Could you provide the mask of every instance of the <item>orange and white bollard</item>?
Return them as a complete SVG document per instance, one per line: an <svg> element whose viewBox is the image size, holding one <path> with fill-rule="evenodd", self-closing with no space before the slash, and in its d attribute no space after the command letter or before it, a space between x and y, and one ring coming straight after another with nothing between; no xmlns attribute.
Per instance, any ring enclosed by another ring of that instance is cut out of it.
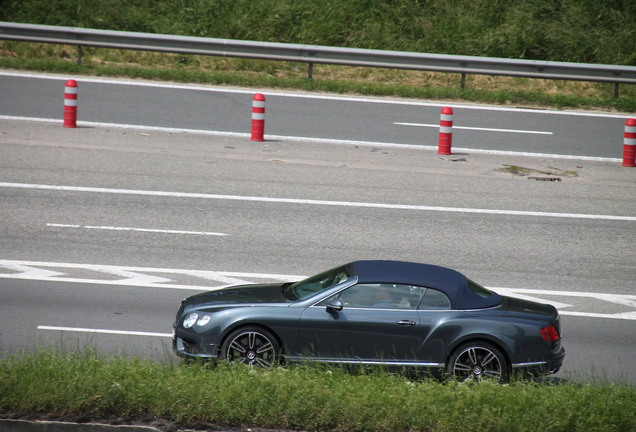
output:
<svg viewBox="0 0 636 432"><path fill-rule="evenodd" d="M452 137L453 116L453 112L452 108L448 107L443 107L441 111L440 124L438 146L438 154L451 155Z"/></svg>
<svg viewBox="0 0 636 432"><path fill-rule="evenodd" d="M64 104L63 127L75 128L77 127L76 123L77 119L77 99L78 91L77 82L71 79L66 81L65 87Z"/></svg>
<svg viewBox="0 0 636 432"><path fill-rule="evenodd" d="M636 167L636 119L630 118L626 120L625 127L624 136L623 157L623 161L622 166L631 167Z"/></svg>
<svg viewBox="0 0 636 432"><path fill-rule="evenodd" d="M251 131L251 141L264 141L264 134L265 112L265 98L263 94L258 93L253 96Z"/></svg>

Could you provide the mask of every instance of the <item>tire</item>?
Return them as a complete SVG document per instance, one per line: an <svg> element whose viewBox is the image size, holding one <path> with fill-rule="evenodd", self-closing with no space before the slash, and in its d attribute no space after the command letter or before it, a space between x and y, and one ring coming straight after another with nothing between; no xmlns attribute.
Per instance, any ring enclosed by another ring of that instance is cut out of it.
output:
<svg viewBox="0 0 636 432"><path fill-rule="evenodd" d="M454 351L449 360L447 367L447 371L448 375L461 382L479 382L487 380L499 383L507 382L509 375L509 365L507 359L498 348L491 344L486 342L468 342L460 346Z"/></svg>
<svg viewBox="0 0 636 432"><path fill-rule="evenodd" d="M238 362L253 366L263 367L268 369L278 364L280 357L280 346L275 336L265 329L258 327L244 327L234 331L227 337L222 345L221 350L220 357L229 362Z"/></svg>

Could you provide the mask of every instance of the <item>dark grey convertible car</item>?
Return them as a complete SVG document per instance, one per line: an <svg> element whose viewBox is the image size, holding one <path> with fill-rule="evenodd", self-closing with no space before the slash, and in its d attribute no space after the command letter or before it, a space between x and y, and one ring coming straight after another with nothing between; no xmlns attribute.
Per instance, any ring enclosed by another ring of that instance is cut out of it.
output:
<svg viewBox="0 0 636 432"><path fill-rule="evenodd" d="M485 378L503 381L514 371L536 374L557 373L564 359L559 314L553 306L502 296L488 290L454 270L433 265L396 261L356 261L294 283L237 286L198 294L183 300L174 324L173 346L178 355L188 358L221 359L268 367L281 362L307 361L328 363L396 366L427 369L437 376L451 375L461 380L481 380Z"/></svg>

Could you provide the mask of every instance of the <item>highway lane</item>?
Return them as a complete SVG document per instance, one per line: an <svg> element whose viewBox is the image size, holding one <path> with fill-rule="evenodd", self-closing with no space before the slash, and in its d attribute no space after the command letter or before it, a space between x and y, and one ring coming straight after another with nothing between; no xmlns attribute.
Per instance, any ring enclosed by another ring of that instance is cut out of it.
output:
<svg viewBox="0 0 636 432"><path fill-rule="evenodd" d="M441 103L346 97L285 92L262 91L266 96L266 135L436 146ZM79 79L78 121L124 124L239 133L249 133L252 95L257 91L214 87L161 84L85 77ZM574 113L456 104L455 109L454 147L460 148L610 158L620 158L622 154L622 137L626 115L601 113ZM0 115L61 119L64 84L66 77L2 72L0 76L0 90L4 96L0 101Z"/></svg>
<svg viewBox="0 0 636 432"><path fill-rule="evenodd" d="M2 279L0 283L2 298L0 321L0 346L5 353L32 352L48 347L71 350L92 347L104 352L119 353L162 361L174 360L170 338L172 321L181 300L188 294L179 290L154 289L131 286L87 285L12 279ZM142 332L142 335L68 332L38 329L39 326L78 327ZM149 335L154 333L168 336Z"/></svg>
<svg viewBox="0 0 636 432"><path fill-rule="evenodd" d="M633 199L634 172L615 163L468 154L444 158L430 151L288 141L250 143L247 139L110 128L81 128L72 130L45 123L0 120L0 259L204 270L307 274L356 258L396 258L436 263L458 268L488 286L633 295L633 252L636 205ZM67 339L51 330L37 330L38 325L115 329L148 332L167 332L174 313L172 303L185 295L184 290L139 293L136 288L64 284L7 279L0 279L2 347L27 346L30 338ZM610 362L608 376L619 379L624 365L633 354L634 321L564 316L564 324L575 362L569 370L589 375L606 369L599 364ZM575 177L564 176L560 183L530 181L499 171L508 164L578 173ZM113 350L122 338L133 345L141 336L99 335L87 336ZM593 313L615 313L593 303L583 298L580 305ZM147 337L142 344L159 353L164 339ZM33 327L25 318L38 315L48 318ZM162 305L140 306L149 295ZM113 193L97 192L92 189L121 189ZM63 187L59 189L39 188L33 185ZM47 304L55 305L54 312L46 312ZM227 235L200 235L192 233L222 233ZM120 320L116 308L128 316ZM168 192L161 197L148 192Z"/></svg>
<svg viewBox="0 0 636 432"><path fill-rule="evenodd" d="M171 324L181 299L186 296L198 292L178 289L100 284L68 283L12 279L0 279L0 290L3 300L0 306L0 345L4 353L32 352L45 347L67 350L94 348L102 352L118 353L165 362L177 361L171 349ZM633 361L633 345L636 341L633 321L562 316L562 323L565 333L566 360L558 377L579 382L611 382L636 384L636 366Z"/></svg>
<svg viewBox="0 0 636 432"><path fill-rule="evenodd" d="M352 259L390 257L443 264L461 269L490 285L594 292L602 285L608 292L629 293L632 288L634 221L537 216L533 212L557 213L563 215L636 216L636 205L633 199L633 172L617 164L490 157L482 155L463 156L459 162L417 150L396 150L284 142L255 144L242 139L224 139L186 134L154 134L85 128L71 130L54 125L18 122L0 122L3 131L1 170L3 181L23 184L94 187L141 191L136 194L6 187L0 188L1 256L7 259L77 262L200 269L215 268L305 275ZM505 163L540 168L555 165L578 174L559 183L528 181L499 171ZM105 226L224 233L228 236L171 235L153 232L103 231L63 227L55 225ZM220 195L217 199L188 196L151 196L146 191ZM271 201L239 200L228 197L262 197ZM478 209L502 210L503 214L474 213ZM281 199L311 200L315 203L275 201ZM324 205L321 201L340 202L344 205ZM352 202L374 204L366 207L353 206Z"/></svg>

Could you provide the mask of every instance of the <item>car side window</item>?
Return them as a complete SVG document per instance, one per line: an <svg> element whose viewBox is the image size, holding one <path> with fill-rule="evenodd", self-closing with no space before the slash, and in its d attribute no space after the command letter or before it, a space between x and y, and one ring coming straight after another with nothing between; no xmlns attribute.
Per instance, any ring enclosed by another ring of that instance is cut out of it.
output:
<svg viewBox="0 0 636 432"><path fill-rule="evenodd" d="M340 293L340 297L345 307L362 308L395 309L416 309L424 289L407 285L391 284L358 284L345 290Z"/></svg>
<svg viewBox="0 0 636 432"><path fill-rule="evenodd" d="M450 310L450 300L445 294L440 291L430 288L426 288L421 300L418 310Z"/></svg>

